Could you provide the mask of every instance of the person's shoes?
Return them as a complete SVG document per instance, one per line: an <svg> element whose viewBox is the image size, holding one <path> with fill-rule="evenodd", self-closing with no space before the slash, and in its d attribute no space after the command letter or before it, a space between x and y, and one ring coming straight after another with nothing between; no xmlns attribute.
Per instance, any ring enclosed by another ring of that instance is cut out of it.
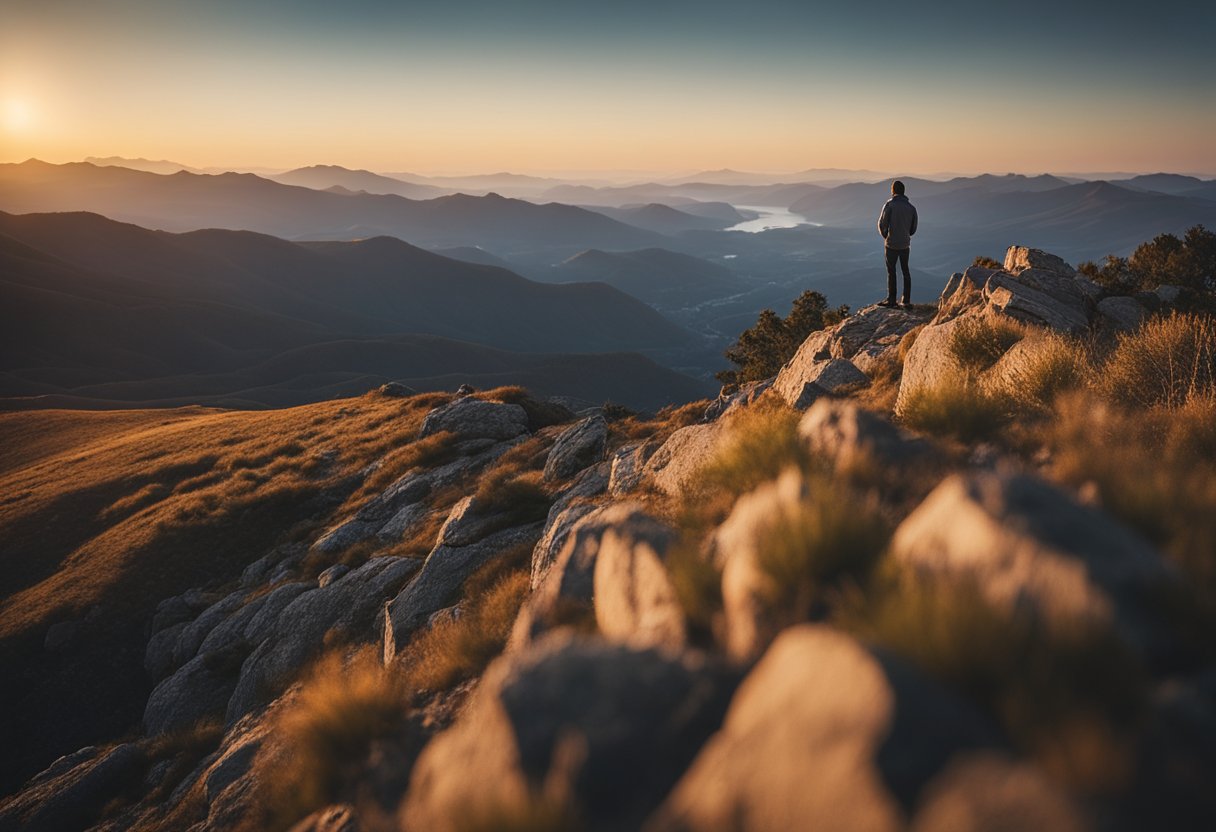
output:
<svg viewBox="0 0 1216 832"><path fill-rule="evenodd" d="M876 305L879 306L889 308L893 308L897 307L897 303L892 299L888 299L877 303Z"/></svg>
<svg viewBox="0 0 1216 832"><path fill-rule="evenodd" d="M913 305L910 300L904 299L899 305L905 309L912 309Z"/></svg>

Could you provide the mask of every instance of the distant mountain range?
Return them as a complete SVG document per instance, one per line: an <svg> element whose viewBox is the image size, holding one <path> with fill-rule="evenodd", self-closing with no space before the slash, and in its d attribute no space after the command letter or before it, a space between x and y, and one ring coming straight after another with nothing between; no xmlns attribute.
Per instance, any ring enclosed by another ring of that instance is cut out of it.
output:
<svg viewBox="0 0 1216 832"><path fill-rule="evenodd" d="M201 175L184 172L167 175L80 163L54 165L32 160L21 164L0 164L0 209L12 212L91 211L146 227L174 231L214 228L243 229L294 239L347 239L391 235L424 247L481 246L503 254L521 250L554 249L559 258L589 247L633 249L658 244L662 237L600 214L568 205L534 203L493 195L478 197L458 194L426 200L412 200L397 195L343 194L287 185L250 174Z"/></svg>
<svg viewBox="0 0 1216 832"><path fill-rule="evenodd" d="M361 391L388 378L433 388L479 379L485 383L527 383L543 391L563 391L645 407L706 394L705 385L660 367L639 355L585 355L590 353L687 348L694 338L645 305L604 284L548 285L535 283L503 269L454 261L388 238L342 243L293 243L256 233L213 230L179 234L152 231L90 214L0 215L0 344L0 396L50 396L59 403L175 404L193 402L257 405L287 404Z"/></svg>
<svg viewBox="0 0 1216 832"><path fill-rule="evenodd" d="M661 203L651 203L643 205L620 207L597 206L588 208L622 222L653 232L666 235L672 235L691 230L721 230L743 221L743 217L732 208L733 217L724 217L720 210L707 215L684 210L684 206L678 209ZM725 203L714 203L721 206Z"/></svg>
<svg viewBox="0 0 1216 832"><path fill-rule="evenodd" d="M571 282L591 280L601 280L631 295L658 307L683 305L707 297L723 296L739 290L739 279L727 268L694 256L660 249L648 249L626 252L584 251L551 269L555 282Z"/></svg>
<svg viewBox="0 0 1216 832"><path fill-rule="evenodd" d="M281 183L323 190L339 187L351 192L364 192L372 194L393 194L414 199L428 199L449 194L454 191L377 174L366 170L352 170L332 165L313 165L265 177Z"/></svg>

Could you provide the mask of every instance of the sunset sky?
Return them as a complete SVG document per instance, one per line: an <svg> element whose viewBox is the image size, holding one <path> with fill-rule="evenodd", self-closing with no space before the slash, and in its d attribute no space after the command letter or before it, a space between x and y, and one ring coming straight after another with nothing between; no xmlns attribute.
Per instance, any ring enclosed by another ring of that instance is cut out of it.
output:
<svg viewBox="0 0 1216 832"><path fill-rule="evenodd" d="M448 172L601 170L688 171L712 168L791 172L811 167L862 167L916 172L1171 171L1216 174L1216 4L1169 0L1084 12L1057 1L931 3L845 2L584 2L577 0L394 2L295 0L0 0L0 162L36 157L56 162L108 155L166 158L193 165L290 167L321 162L386 171Z"/></svg>

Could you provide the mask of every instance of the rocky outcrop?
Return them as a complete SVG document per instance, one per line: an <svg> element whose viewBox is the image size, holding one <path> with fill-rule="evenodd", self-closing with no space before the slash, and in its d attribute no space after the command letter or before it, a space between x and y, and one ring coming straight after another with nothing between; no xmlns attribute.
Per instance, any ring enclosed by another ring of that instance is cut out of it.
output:
<svg viewBox="0 0 1216 832"><path fill-rule="evenodd" d="M1097 310L1107 326L1116 331L1130 332L1139 328L1147 318L1150 311L1134 298L1130 297L1109 297L1100 301L1097 306Z"/></svg>
<svg viewBox="0 0 1216 832"><path fill-rule="evenodd" d="M675 431L654 453L646 463L644 476L645 480L664 493L671 495L680 494L693 482L700 471L712 458L721 430L720 423L690 425Z"/></svg>
<svg viewBox="0 0 1216 832"><path fill-rule="evenodd" d="M473 700L455 725L432 741L417 762L401 816L403 827L444 832L475 822L489 829L509 817L527 817L526 810L541 802L552 815L581 817L591 830L636 828L668 791L711 732L717 728L734 683L731 675L699 659L665 657L659 654L556 633L529 650L498 659L485 674Z"/></svg>
<svg viewBox="0 0 1216 832"><path fill-rule="evenodd" d="M869 377L848 359L830 358L823 360L812 360L801 350L780 371L773 385L773 390L792 407L803 410L820 397L843 395L857 391L869 385Z"/></svg>
<svg viewBox="0 0 1216 832"><path fill-rule="evenodd" d="M564 480L568 478L603 459L608 435L607 423L601 413L584 419L561 433L556 440L547 458L543 474L544 479L549 482Z"/></svg>
<svg viewBox="0 0 1216 832"><path fill-rule="evenodd" d="M414 632L427 623L430 616L453 602L465 580L474 572L492 559L517 546L534 544L541 532L542 524L537 523L500 530L467 545L438 544L427 557L416 577L384 607L383 654L386 663L392 660Z"/></svg>
<svg viewBox="0 0 1216 832"><path fill-rule="evenodd" d="M785 630L739 687L721 729L706 745L648 826L649 832L672 830L731 830L825 829L864 832L901 831L923 788L959 753L996 744L995 734L974 711L903 664L872 653L850 637L825 626L802 625Z"/></svg>
<svg viewBox="0 0 1216 832"><path fill-rule="evenodd" d="M462 397L429 412L425 418L420 433L420 438L443 432L452 433L461 440L475 439L508 440L528 432L528 415L521 405L485 401L470 397Z"/></svg>
<svg viewBox="0 0 1216 832"><path fill-rule="evenodd" d="M909 436L885 419L850 402L822 399L812 405L799 422L798 432L813 454L819 458L828 460L835 470L852 470L864 465L897 466L927 457L929 450L927 443Z"/></svg>
<svg viewBox="0 0 1216 832"><path fill-rule="evenodd" d="M1168 644L1160 615L1154 612L1154 598L1174 580L1171 572L1150 546L1095 509L1079 504L1063 491L1025 474L978 473L952 476L938 486L895 531L890 554L897 561L925 578L943 577L971 580L988 602L1011 615L1033 615L1048 627L1068 631L1080 626L1114 627L1132 644L1149 653Z"/></svg>
<svg viewBox="0 0 1216 832"><path fill-rule="evenodd" d="M613 454L610 463L610 475L608 490L610 494L617 497L625 495L634 490L643 482L646 472L646 464L659 448L661 443L654 441L644 441L624 445Z"/></svg>
<svg viewBox="0 0 1216 832"><path fill-rule="evenodd" d="M659 647L676 650L684 646L686 635L685 618L666 565L669 552L678 538L672 529L648 514L639 506L618 503L600 516L607 523L599 542L594 574L594 593L595 615L600 632L611 641L618 641L638 648Z"/></svg>
<svg viewBox="0 0 1216 832"><path fill-rule="evenodd" d="M567 489L557 495L549 511L541 537L534 550L531 563L530 586L535 589L540 586L549 570L557 560L571 531L582 519L595 510L596 504L592 501L604 492L608 486L607 462L587 470Z"/></svg>
<svg viewBox="0 0 1216 832"><path fill-rule="evenodd" d="M19 795L3 803L0 809L0 832L57 832L61 830L85 828L95 821L104 805L138 774L147 761L143 752L135 743L124 743L108 749L87 748L59 760L31 781Z"/></svg>
<svg viewBox="0 0 1216 832"><path fill-rule="evenodd" d="M326 643L326 635L332 632L369 643L377 636L375 621L386 601L395 596L410 577L419 570L419 562L411 558L382 557L375 558L326 586L305 592L290 602L278 617L270 635L262 641L243 663L237 685L226 709L227 719L230 724L271 698L298 673L302 664L317 653Z"/></svg>
<svg viewBox="0 0 1216 832"><path fill-rule="evenodd" d="M214 654L204 653L193 658L171 676L160 682L150 695L144 711L143 728L150 735L166 734L175 730L187 728L208 717L223 717L229 700L237 682L237 673L223 667L222 660Z"/></svg>

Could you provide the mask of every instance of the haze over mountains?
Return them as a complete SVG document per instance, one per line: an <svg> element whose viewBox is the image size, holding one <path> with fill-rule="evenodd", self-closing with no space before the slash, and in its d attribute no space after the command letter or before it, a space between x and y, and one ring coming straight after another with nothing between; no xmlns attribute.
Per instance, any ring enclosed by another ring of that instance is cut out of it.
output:
<svg viewBox="0 0 1216 832"><path fill-rule="evenodd" d="M269 175L199 172L173 162L109 158L55 166L36 160L0 166L0 255L5 259L5 316L12 322L2 385L6 395L50 395L63 402L221 402L255 405L314 400L394 378L429 389L476 379L528 378L541 391L577 387L573 395L621 399L629 373L642 380L632 404L659 405L664 387L676 398L702 395L722 363L721 350L766 307L783 312L803 289L818 289L834 304L858 306L879 298L885 282L874 218L889 193L889 181L875 171L808 170L777 183L768 175L723 170L629 185L504 173L461 177L426 177L317 165ZM998 255L1010 239L1053 250L1074 262L1127 252L1138 242L1199 224L1216 226L1216 182L1177 174L1136 175L1117 182L1079 181L1068 176L987 175L941 179L903 177L922 222L913 246L914 296L978 254ZM770 215L776 227L755 233L730 230L746 220ZM649 358L701 380L693 381L649 363Z"/></svg>

